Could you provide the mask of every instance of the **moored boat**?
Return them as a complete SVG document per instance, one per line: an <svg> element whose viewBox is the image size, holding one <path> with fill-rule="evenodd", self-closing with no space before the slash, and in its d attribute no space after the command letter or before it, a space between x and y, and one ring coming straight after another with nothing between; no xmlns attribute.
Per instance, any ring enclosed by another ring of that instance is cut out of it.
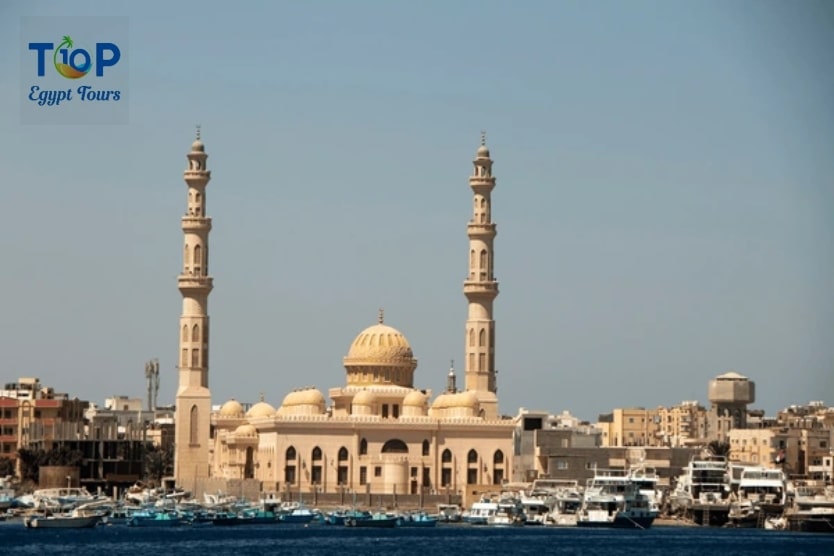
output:
<svg viewBox="0 0 834 556"><path fill-rule="evenodd" d="M86 516L67 514L61 514L57 515L39 515L27 516L23 521L25 527L32 529L53 529L58 528L62 529L71 528L94 528L101 520L103 516L97 515Z"/></svg>

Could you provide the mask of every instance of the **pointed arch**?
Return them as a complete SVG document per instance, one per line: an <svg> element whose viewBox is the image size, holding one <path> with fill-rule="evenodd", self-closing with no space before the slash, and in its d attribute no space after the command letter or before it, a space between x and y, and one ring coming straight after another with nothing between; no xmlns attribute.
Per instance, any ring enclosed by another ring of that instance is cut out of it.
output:
<svg viewBox="0 0 834 556"><path fill-rule="evenodd" d="M478 454L476 450L472 449L468 452L467 457L467 463L469 464L473 464L478 462Z"/></svg>
<svg viewBox="0 0 834 556"><path fill-rule="evenodd" d="M499 465L504 463L504 455L501 449L495 451L493 458L493 464L495 465Z"/></svg>
<svg viewBox="0 0 834 556"><path fill-rule="evenodd" d="M288 463L296 460L297 456L296 450L295 450L294 446L290 446L286 449L285 454L285 458Z"/></svg>
<svg viewBox="0 0 834 556"><path fill-rule="evenodd" d="M428 440L424 440L422 443L422 455L425 456L429 456L430 454L430 444Z"/></svg>
<svg viewBox="0 0 834 556"><path fill-rule="evenodd" d="M200 340L200 331L199 326L198 324L194 324L192 328L192 333L191 338L192 342L199 342Z"/></svg>
<svg viewBox="0 0 834 556"><path fill-rule="evenodd" d="M190 248L187 242L184 246L184 251L183 260L186 265L188 265L191 259L190 258Z"/></svg>
<svg viewBox="0 0 834 556"><path fill-rule="evenodd" d="M189 442L191 445L195 445L199 444L199 411L196 404L191 406L189 420L190 418L189 427Z"/></svg>
<svg viewBox="0 0 834 556"><path fill-rule="evenodd" d="M451 463L452 461L452 453L449 449L445 449L442 454L442 463Z"/></svg>
<svg viewBox="0 0 834 556"><path fill-rule="evenodd" d="M312 449L311 456L311 460L314 461L318 461L322 460L322 451L320 447L316 446Z"/></svg>
<svg viewBox="0 0 834 556"><path fill-rule="evenodd" d="M194 246L193 255L193 266L200 266L202 259L202 246L198 244Z"/></svg>
<svg viewBox="0 0 834 556"><path fill-rule="evenodd" d="M486 332L485 328L481 328L479 332L479 347L485 347L486 345Z"/></svg>
<svg viewBox="0 0 834 556"><path fill-rule="evenodd" d="M181 338L183 342L187 342L188 340L188 326L184 324L182 329L182 333Z"/></svg>
<svg viewBox="0 0 834 556"><path fill-rule="evenodd" d="M487 251L486 249L482 249L480 253L480 269L485 271L487 269L488 265L487 255ZM195 249L196 251L196 246Z"/></svg>
<svg viewBox="0 0 834 556"><path fill-rule="evenodd" d="M362 438L360 441L359 450L359 455L367 455L368 449L368 444L366 439Z"/></svg>
<svg viewBox="0 0 834 556"><path fill-rule="evenodd" d="M338 454L338 461L347 461L349 456L349 452L344 446L339 449Z"/></svg>
<svg viewBox="0 0 834 556"><path fill-rule="evenodd" d="M469 346L474 348L475 344L475 330L473 327L469 332Z"/></svg>

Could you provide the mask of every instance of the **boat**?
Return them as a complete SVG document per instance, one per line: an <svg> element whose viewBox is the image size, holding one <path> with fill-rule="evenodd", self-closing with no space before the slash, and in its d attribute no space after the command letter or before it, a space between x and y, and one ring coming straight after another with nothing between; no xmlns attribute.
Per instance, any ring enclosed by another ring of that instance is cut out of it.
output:
<svg viewBox="0 0 834 556"><path fill-rule="evenodd" d="M728 514L728 526L750 528L764 528L769 519L778 518L784 513L787 496L787 480L783 470L776 468L767 468L756 466L750 466L743 469L741 473L738 488L738 493L730 503Z"/></svg>
<svg viewBox="0 0 834 556"><path fill-rule="evenodd" d="M457 504L439 503L441 504L437 504L437 516L440 521L445 522L460 522L462 518L462 512L461 507Z"/></svg>
<svg viewBox="0 0 834 556"><path fill-rule="evenodd" d="M498 503L492 500L484 497L477 502L474 502L468 511L464 512L462 516L462 521L472 525L486 525L490 517L496 513L498 509Z"/></svg>
<svg viewBox="0 0 834 556"><path fill-rule="evenodd" d="M282 511L277 514L277 521L283 524L308 524L319 517L319 513L299 504L299 505L287 511Z"/></svg>
<svg viewBox="0 0 834 556"><path fill-rule="evenodd" d="M659 480L659 476L655 468L640 464L629 469L629 476L631 480L637 487L641 494L645 495L649 500L651 507L659 512L663 506L664 502L664 497L663 492L658 486Z"/></svg>
<svg viewBox="0 0 834 556"><path fill-rule="evenodd" d="M794 507L787 510L784 515L786 522L786 528L793 531L834 533L834 486L818 487L807 485L801 485L796 487L794 498Z"/></svg>
<svg viewBox="0 0 834 556"><path fill-rule="evenodd" d="M504 496L497 503L497 508L495 512L488 516L486 525L493 527L500 527L521 526L525 525L526 517L519 499L514 497Z"/></svg>
<svg viewBox="0 0 834 556"><path fill-rule="evenodd" d="M690 519L699 525L722 526L726 524L729 518L730 496L732 492L729 465L727 459L722 456L709 456L698 458L692 458L686 468L685 473L680 476L674 490L670 496L670 505L673 513L678 513Z"/></svg>
<svg viewBox="0 0 834 556"><path fill-rule="evenodd" d="M431 516L422 510L417 512L401 515L398 526L403 527L418 527L422 528L429 527L435 527L440 519L435 516Z"/></svg>
<svg viewBox="0 0 834 556"><path fill-rule="evenodd" d="M30 515L25 517L23 521L25 527L32 529L52 529L83 528L92 528L98 525L104 515L96 513L85 515L75 510L69 513L52 514L48 512L42 515Z"/></svg>
<svg viewBox="0 0 834 556"><path fill-rule="evenodd" d="M582 503L577 516L577 527L602 527L648 529L658 514L657 510L652 508L649 497L641 493L639 487L631 479L627 471L598 469L593 477L587 481Z"/></svg>
<svg viewBox="0 0 834 556"><path fill-rule="evenodd" d="M126 524L132 527L174 527L190 525L190 522L187 517L177 510L165 510L161 511L151 508L152 509L138 510L132 513Z"/></svg>
<svg viewBox="0 0 834 556"><path fill-rule="evenodd" d="M399 516L391 516L384 512L377 512L366 516L354 517L349 517L345 519L345 526L352 527L383 528L394 528L398 526Z"/></svg>
<svg viewBox="0 0 834 556"><path fill-rule="evenodd" d="M32 493L32 505L36 507L64 508L70 509L79 505L100 500L107 499L105 497L91 494L85 487L60 487L58 488L37 489Z"/></svg>
<svg viewBox="0 0 834 556"><path fill-rule="evenodd" d="M557 479L535 479L529 490L521 493L520 499L525 516L527 525L572 526L576 526L576 515L581 505L582 499L581 488L577 480Z"/></svg>

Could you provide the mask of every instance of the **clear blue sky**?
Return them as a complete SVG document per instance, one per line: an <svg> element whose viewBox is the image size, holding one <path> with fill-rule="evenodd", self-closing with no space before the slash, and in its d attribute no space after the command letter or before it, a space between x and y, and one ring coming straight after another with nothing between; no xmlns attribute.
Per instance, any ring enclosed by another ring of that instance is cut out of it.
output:
<svg viewBox="0 0 834 556"><path fill-rule="evenodd" d="M571 412L589 420L615 407L670 405L692 398L706 403L707 380L731 368L757 381L758 406L771 414L788 404L834 399L834 14L831 2L712 1L546 2L443 1L401 2L3 2L0 6L0 45L6 69L0 81L0 231L0 378L36 376L57 390L100 403L109 395L144 395L144 361L158 356L162 369L161 403L174 401L180 298L175 279L181 268L185 155L200 122L213 176L208 191L208 214L212 216L211 385L214 400L256 401L260 392L276 406L290 389L312 384L323 390L345 384L341 361L354 337L385 307L386 322L406 333L419 360L416 386L441 391L450 359L462 361L466 304L463 294L471 197L467 182L481 129L486 129L495 164L496 274L502 290L495 304L500 411L513 415L519 407ZM130 124L106 126L21 126L20 15L129 15Z"/></svg>

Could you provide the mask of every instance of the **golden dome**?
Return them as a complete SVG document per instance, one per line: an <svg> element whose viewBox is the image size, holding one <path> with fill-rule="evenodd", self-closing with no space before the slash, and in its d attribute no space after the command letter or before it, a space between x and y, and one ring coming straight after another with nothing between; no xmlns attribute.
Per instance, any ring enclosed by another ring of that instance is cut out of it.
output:
<svg viewBox="0 0 834 556"><path fill-rule="evenodd" d="M344 359L345 366L356 365L417 366L412 350L408 341L403 334L394 328L380 323L365 329L358 335L352 344L347 355Z"/></svg>
<svg viewBox="0 0 834 556"><path fill-rule="evenodd" d="M244 411L243 406L233 398L222 405L219 411L219 416L229 418L240 418L244 417Z"/></svg>
<svg viewBox="0 0 834 556"><path fill-rule="evenodd" d="M362 390L355 395L352 400L352 405L357 405L370 406L376 403L376 397L371 391L367 390Z"/></svg>
<svg viewBox="0 0 834 556"><path fill-rule="evenodd" d="M253 437L257 436L257 429L253 425L249 424L239 425L235 431L235 436L248 437Z"/></svg>
<svg viewBox="0 0 834 556"><path fill-rule="evenodd" d="M288 407L302 405L309 405L324 406L326 402L324 395L318 390L314 388L308 388L306 389L298 390L287 394L282 403L282 407Z"/></svg>
<svg viewBox="0 0 834 556"><path fill-rule="evenodd" d="M419 390L414 390L406 395L402 403L404 407L408 406L413 407L418 407L422 408L426 406L427 396Z"/></svg>
<svg viewBox="0 0 834 556"><path fill-rule="evenodd" d="M273 417L276 411L275 408L266 402L262 401L252 406L246 414L246 418L254 419L255 418Z"/></svg>

